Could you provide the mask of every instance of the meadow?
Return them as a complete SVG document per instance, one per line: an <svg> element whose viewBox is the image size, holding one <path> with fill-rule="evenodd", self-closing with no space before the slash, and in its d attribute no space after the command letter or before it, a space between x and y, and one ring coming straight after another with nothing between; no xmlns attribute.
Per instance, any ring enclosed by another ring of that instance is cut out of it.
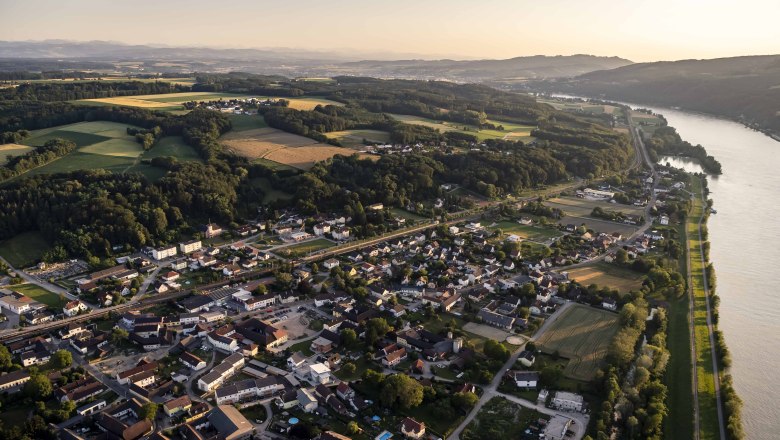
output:
<svg viewBox="0 0 780 440"><path fill-rule="evenodd" d="M336 246L336 243L330 240L323 238L292 245L279 250L277 253L282 256L289 258L301 257L309 254L310 253Z"/></svg>
<svg viewBox="0 0 780 440"><path fill-rule="evenodd" d="M0 256L4 257L10 264L16 268L25 268L30 266L40 259L43 252L49 249L50 245L39 232L24 232L4 241L0 242Z"/></svg>
<svg viewBox="0 0 780 440"><path fill-rule="evenodd" d="M612 264L601 262L595 263L575 268L567 271L570 279L574 280L585 286L595 284L601 287L605 287L618 290L621 294L625 294L633 290L638 290L642 285L644 274Z"/></svg>
<svg viewBox="0 0 780 440"><path fill-rule="evenodd" d="M477 137L479 141L483 141L487 139L501 139L530 141L534 139L529 133L536 127L501 121L487 121L496 125L503 125L504 130L479 129L475 126L445 121L440 121L411 115L389 114L392 118L405 123L425 126L441 132L446 132L453 131L472 135Z"/></svg>
<svg viewBox="0 0 780 440"><path fill-rule="evenodd" d="M528 225L523 225L515 221L502 221L488 227L487 229L493 232L500 229L503 234L502 239L509 235L516 235L522 238L532 240L547 240L551 238L562 236L562 233L556 229L549 227L544 227Z"/></svg>
<svg viewBox="0 0 780 440"><path fill-rule="evenodd" d="M61 299L59 295L32 284L20 284L18 285L10 286L9 288L25 295L54 309L60 309L67 303Z"/></svg>
<svg viewBox="0 0 780 440"><path fill-rule="evenodd" d="M607 354L608 347L619 328L617 315L606 311L579 304L573 304L559 316L536 340L537 346L545 353L549 354L558 352L560 356L570 359L563 373L568 377L579 380L588 381L592 380L601 366Z"/></svg>

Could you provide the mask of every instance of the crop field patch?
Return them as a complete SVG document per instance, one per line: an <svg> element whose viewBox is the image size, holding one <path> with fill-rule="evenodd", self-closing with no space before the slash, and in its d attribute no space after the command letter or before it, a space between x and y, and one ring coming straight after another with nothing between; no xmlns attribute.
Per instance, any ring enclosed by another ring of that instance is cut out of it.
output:
<svg viewBox="0 0 780 440"><path fill-rule="evenodd" d="M565 214L575 216L589 216L595 207L601 207L604 211L615 212L621 212L625 214L640 215L644 215L644 207L630 205L611 203L606 201L596 200L574 197L564 197L551 198L545 202L546 205L555 208L561 209Z"/></svg>
<svg viewBox="0 0 780 440"><path fill-rule="evenodd" d="M343 145L346 147L360 147L365 145L364 139L369 142L385 144L390 142L390 135L387 131L364 129L356 129L352 130L348 130L324 133L330 138L338 140Z"/></svg>
<svg viewBox="0 0 780 440"><path fill-rule="evenodd" d="M78 150L81 152L100 155L130 158L135 158L143 153L143 149L141 145L133 140L117 138L115 139L111 139L84 147Z"/></svg>
<svg viewBox="0 0 780 440"><path fill-rule="evenodd" d="M570 360L563 372L567 376L574 379L588 381L592 380L606 357L608 348L619 328L617 315L606 311L578 304L574 304L564 311L540 337L536 339L536 344L545 353L551 354L556 352Z"/></svg>
<svg viewBox="0 0 780 440"><path fill-rule="evenodd" d="M16 144L2 144L0 147L0 165L7 163L7 159L9 156L13 157L25 154L34 149L33 147L24 145Z"/></svg>
<svg viewBox="0 0 780 440"><path fill-rule="evenodd" d="M23 145L36 146L43 146L47 141L59 138L74 142L79 147L83 147L105 141L112 138L91 133L77 132L63 129L51 131L38 135L34 135L22 141Z"/></svg>
<svg viewBox="0 0 780 440"><path fill-rule="evenodd" d="M356 154L353 150L345 148L319 143L312 139L271 128L263 128L233 133L229 132L219 140L234 153L252 160L263 159L299 169L309 169L315 163L332 157L338 154L347 155Z"/></svg>
<svg viewBox="0 0 780 440"><path fill-rule="evenodd" d="M295 98L268 96L262 96L240 93L191 92L113 97L78 100L76 103L96 105L112 105L170 111L183 110L182 104L191 101L196 101L200 102L236 98L281 99L288 100L290 108L301 110L312 110L318 105L344 105L338 102L316 97L305 97Z"/></svg>
<svg viewBox="0 0 780 440"><path fill-rule="evenodd" d="M194 161L200 161L202 160L198 153L190 146L185 144L181 136L168 136L162 138L149 150L143 153L141 157L143 159L151 159L157 157L171 156L176 158L179 162Z"/></svg>

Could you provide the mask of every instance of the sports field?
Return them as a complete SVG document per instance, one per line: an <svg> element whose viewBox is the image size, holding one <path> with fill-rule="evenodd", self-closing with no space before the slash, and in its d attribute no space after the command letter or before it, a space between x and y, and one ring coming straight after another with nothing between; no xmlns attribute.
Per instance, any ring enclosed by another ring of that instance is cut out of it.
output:
<svg viewBox="0 0 780 440"><path fill-rule="evenodd" d="M348 130L323 133L330 138L338 140L343 146L352 148L365 146L364 139L369 142L383 144L390 142L390 135L387 131L364 129L355 129L353 130Z"/></svg>
<svg viewBox="0 0 780 440"><path fill-rule="evenodd" d="M345 148L319 143L309 138L270 128L257 129L238 132L230 132L219 139L223 144L235 153L253 160L263 159L300 169L306 170L312 167L316 162L324 160L339 154L346 155L356 154L353 150Z"/></svg>
<svg viewBox="0 0 780 440"><path fill-rule="evenodd" d="M37 301L55 309L61 309L64 305L66 301L62 300L59 295L32 284L20 284L18 285L10 286L10 289L23 294Z"/></svg>
<svg viewBox="0 0 780 440"><path fill-rule="evenodd" d="M575 268L567 271L570 279L574 280L585 286L596 284L600 287L606 287L618 290L621 294L625 294L632 290L638 290L642 285L644 274L609 263L598 262L591 264Z"/></svg>
<svg viewBox="0 0 780 440"><path fill-rule="evenodd" d="M143 95L89 99L76 101L76 102L86 104L125 106L158 110L183 110L182 104L191 101L215 101L220 99L243 98L274 99L284 99L289 101L289 107L300 110L312 110L318 105L343 105L340 103L321 98L311 97L293 98L251 95L238 93L191 92L190 92L179 93Z"/></svg>
<svg viewBox="0 0 780 440"><path fill-rule="evenodd" d="M25 154L33 149L33 147L17 144L2 144L0 147L0 165L6 164L9 156L13 157Z"/></svg>
<svg viewBox="0 0 780 440"><path fill-rule="evenodd" d="M572 224L579 226L585 223L585 227L598 233L605 233L609 234L617 232L625 237L633 234L638 229L637 226L614 222L588 217L564 216L559 220L559 224L563 225Z"/></svg>
<svg viewBox="0 0 780 440"><path fill-rule="evenodd" d="M619 328L617 315L606 311L574 303L559 316L555 320L536 340L537 346L545 353L551 354L556 352L569 360L564 372L566 376L574 379L586 381L592 380L605 359L609 345Z"/></svg>
<svg viewBox="0 0 780 440"><path fill-rule="evenodd" d="M289 246L279 250L277 253L282 256L290 258L291 257L295 257L304 256L312 252L314 252L332 247L336 245L333 241L323 238L313 240Z"/></svg>

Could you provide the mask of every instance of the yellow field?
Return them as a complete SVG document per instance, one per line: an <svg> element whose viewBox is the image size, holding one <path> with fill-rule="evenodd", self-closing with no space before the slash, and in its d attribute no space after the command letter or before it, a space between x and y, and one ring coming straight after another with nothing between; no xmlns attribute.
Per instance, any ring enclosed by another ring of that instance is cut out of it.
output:
<svg viewBox="0 0 780 440"><path fill-rule="evenodd" d="M300 110L312 110L318 105L343 105L343 104L325 99L309 97L295 98L262 96L228 93L200 92L183 92L179 93L144 95L90 99L80 100L79 102L133 107L155 109L182 109L181 104L191 101L205 101L222 99L239 98L278 99L284 99L289 101L289 108Z"/></svg>
<svg viewBox="0 0 780 440"><path fill-rule="evenodd" d="M236 154L252 159L264 159L305 170L311 168L315 163L332 157L339 154L344 155L350 155L356 152L349 149L316 142L312 139L271 128L256 129L237 132L230 132L221 138L221 143ZM369 158L374 156L363 155Z"/></svg>
<svg viewBox="0 0 780 440"><path fill-rule="evenodd" d="M574 304L564 311L555 321L536 341L537 346L545 353L549 354L557 352L563 357L568 358L569 362L564 370L565 375L574 379L588 381L592 380L601 366L607 354L607 350L612 339L618 330L618 315L606 311L578 304Z"/></svg>
<svg viewBox="0 0 780 440"><path fill-rule="evenodd" d="M569 278L576 281L585 286L592 284L596 284L600 287L607 287L618 290L621 294L625 294L632 290L637 290L642 286L643 278L643 274L608 263L595 263L595 264L568 270Z"/></svg>
<svg viewBox="0 0 780 440"><path fill-rule="evenodd" d="M0 165L6 164L8 156L18 156L26 153L34 149L33 147L17 144L2 144L0 147Z"/></svg>
<svg viewBox="0 0 780 440"><path fill-rule="evenodd" d="M107 104L121 106L125 106L143 108L161 108L170 107L172 103L148 101L142 99L138 96L134 97L120 97L102 98L82 100L85 102L90 102Z"/></svg>

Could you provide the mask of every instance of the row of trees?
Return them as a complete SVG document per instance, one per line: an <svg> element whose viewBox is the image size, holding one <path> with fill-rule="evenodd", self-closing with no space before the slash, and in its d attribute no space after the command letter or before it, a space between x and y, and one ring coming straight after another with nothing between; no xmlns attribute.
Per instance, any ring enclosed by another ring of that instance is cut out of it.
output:
<svg viewBox="0 0 780 440"><path fill-rule="evenodd" d="M64 139L56 138L48 141L42 146L22 155L11 157L6 164L0 167L0 181L6 180L30 170L36 168L72 152L76 149L76 144Z"/></svg>

